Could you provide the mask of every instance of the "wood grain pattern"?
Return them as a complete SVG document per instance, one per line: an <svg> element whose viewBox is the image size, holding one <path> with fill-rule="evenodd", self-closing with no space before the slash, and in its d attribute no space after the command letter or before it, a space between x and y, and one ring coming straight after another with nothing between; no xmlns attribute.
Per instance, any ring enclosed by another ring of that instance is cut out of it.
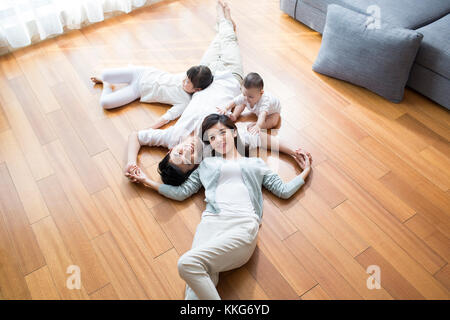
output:
<svg viewBox="0 0 450 320"><path fill-rule="evenodd" d="M60 233L51 216L48 216L33 224L32 227L47 265L54 281L55 286L61 298L65 300L84 300L89 298L84 288L83 281L83 277L81 272L81 285L80 289L74 288L69 288L67 285L67 281L70 275L67 270L71 266L75 265L74 261L65 245Z"/></svg>
<svg viewBox="0 0 450 320"><path fill-rule="evenodd" d="M369 248L356 257L356 259L366 270L371 265L375 265L380 268L380 285L387 290L391 296L395 299L420 300L425 298L380 254L372 247Z"/></svg>
<svg viewBox="0 0 450 320"><path fill-rule="evenodd" d="M4 226L8 231L9 236L16 251L22 274L25 275L45 265L44 257L33 233L29 222L6 165L0 163L0 212Z"/></svg>
<svg viewBox="0 0 450 320"><path fill-rule="evenodd" d="M39 181L38 185L44 197L53 219L61 234L61 237L70 253L75 264L79 266L83 273L83 284L88 294L93 292L104 286L108 283L108 279L95 254L87 234L77 216L74 212L60 184L55 176L50 176Z"/></svg>
<svg viewBox="0 0 450 320"><path fill-rule="evenodd" d="M66 154L62 145L59 141L57 141L45 146L46 153L51 160L54 169L58 178L59 183L63 189L74 211L78 216L90 239L91 239L107 231L107 228L103 219L96 209L94 204L74 167Z"/></svg>
<svg viewBox="0 0 450 320"><path fill-rule="evenodd" d="M357 292L360 295L365 299L393 299L384 289L372 291L367 288L364 281L367 277L365 272L361 267L345 249L314 219L308 211L298 204L286 213L291 220L299 229L302 233L333 266L346 281L350 283Z"/></svg>
<svg viewBox="0 0 450 320"><path fill-rule="evenodd" d="M401 248L391 239L376 225L366 217L350 202L346 202L333 209L351 225L360 227L360 233L373 248L377 251L394 266L396 270L402 274L419 292L423 296L428 299L445 299L449 296L445 289L438 282L433 279L432 275L416 262Z"/></svg>
<svg viewBox="0 0 450 320"><path fill-rule="evenodd" d="M24 278L24 274L20 265L20 257L15 247L14 241L10 238L9 233L6 227L5 221L3 216L1 216L0 225L0 263L2 267L0 269L1 299L31 299L30 293Z"/></svg>
<svg viewBox="0 0 450 320"><path fill-rule="evenodd" d="M93 240L95 250L108 276L115 291L120 299L131 300L139 300L148 299L148 297L143 289L126 259L121 252L111 233L108 232L99 236Z"/></svg>
<svg viewBox="0 0 450 320"><path fill-rule="evenodd" d="M0 299L183 299L185 282L178 276L177 263L180 255L188 251L205 207L204 189L182 202L168 200L152 190L129 182L123 175L129 133L147 128L171 106L162 104L134 102L114 110L105 110L98 105L103 85L93 85L89 78L107 68L134 65L152 66L169 72L180 73L197 64L215 35L216 2L209 0L170 0L133 11L0 56ZM237 25L237 34L245 73L258 72L264 79L264 89L279 97L282 107L280 128L269 131L292 149L300 147L313 154L312 172L301 189L289 199L284 200L263 189L264 214L254 255L245 266L221 274L217 290L223 299L358 299L450 299L450 216L450 112L407 87L402 103L394 104L363 88L313 72L312 67L321 46L321 35L280 11L279 0L261 0L256 7L252 0L230 2L233 19ZM286 182L302 171L291 157L261 150L258 155ZM157 169L167 149L142 147L137 163L154 181L161 181ZM82 289L70 291L66 286L67 266L80 265L82 273ZM366 267L372 264L381 265L381 290L368 290ZM237 120L246 123L256 120L256 115L248 114Z"/></svg>
<svg viewBox="0 0 450 320"><path fill-rule="evenodd" d="M352 300L362 299L361 295L349 284L342 275L340 275L326 257L319 252L316 247L307 240L300 230L284 241L291 251L305 267L307 271L311 274L325 292L333 299L354 299ZM308 294L309 291L305 293Z"/></svg>
<svg viewBox="0 0 450 320"><path fill-rule="evenodd" d="M60 300L60 296L56 288L49 270L47 266L45 266L27 275L25 279L33 300Z"/></svg>
<svg viewBox="0 0 450 320"><path fill-rule="evenodd" d="M0 151L7 166L15 187L28 218L29 223L31 224L50 214L44 202L41 194L38 189L37 185L35 181L17 142L12 132L8 130L0 134Z"/></svg>
<svg viewBox="0 0 450 320"><path fill-rule="evenodd" d="M325 168L331 180L335 184L340 186L341 190L347 195L348 199L358 207L364 214L368 218L379 227L397 243L404 250L430 272L433 273L442 266L442 261L438 255L427 246L413 233L402 224L388 212L379 204L361 190L357 191L360 187L350 180L329 163L327 162L322 164L315 170L321 170Z"/></svg>
<svg viewBox="0 0 450 320"><path fill-rule="evenodd" d="M302 300L331 300L330 296L322 289L320 285L318 285L316 286L307 292L303 295L301 297Z"/></svg>

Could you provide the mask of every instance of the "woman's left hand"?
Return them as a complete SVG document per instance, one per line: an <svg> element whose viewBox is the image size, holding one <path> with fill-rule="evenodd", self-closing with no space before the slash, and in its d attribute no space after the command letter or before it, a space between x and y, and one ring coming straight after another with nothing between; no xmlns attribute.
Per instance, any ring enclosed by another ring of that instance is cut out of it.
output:
<svg viewBox="0 0 450 320"><path fill-rule="evenodd" d="M294 158L299 165L302 170L303 170L306 168L311 166L312 158L310 153L303 150L304 149L298 148L295 152Z"/></svg>
<svg viewBox="0 0 450 320"><path fill-rule="evenodd" d="M147 177L145 173L138 167L137 166L131 170L128 174L127 176L130 180L132 182L140 183L144 183L147 179Z"/></svg>

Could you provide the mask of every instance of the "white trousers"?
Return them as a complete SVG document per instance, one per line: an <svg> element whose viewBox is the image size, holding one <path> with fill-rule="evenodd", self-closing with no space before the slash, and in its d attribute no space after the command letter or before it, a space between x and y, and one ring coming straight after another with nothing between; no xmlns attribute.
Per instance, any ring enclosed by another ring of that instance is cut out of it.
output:
<svg viewBox="0 0 450 320"><path fill-rule="evenodd" d="M243 77L243 72L242 63L239 46L237 40L231 21L224 18L218 22L217 28L218 32L205 53L202 58L200 64L208 66L212 72L227 70L231 71L241 84ZM139 85L139 81L145 67L139 66L131 66L129 67L108 69L104 70L101 76L102 81L114 84L119 84L126 83L126 86L117 90L112 90L111 87L104 85L100 101L101 106L105 109L113 109L128 104L135 100L140 98Z"/></svg>
<svg viewBox="0 0 450 320"><path fill-rule="evenodd" d="M112 90L110 86L104 84L100 102L101 106L105 109L110 109L119 107L127 104L139 98L140 98L139 85L139 80L145 67L133 66L128 67L108 69L104 70L101 76L102 81L114 84L119 84L126 83L126 86L117 90Z"/></svg>
<svg viewBox="0 0 450 320"><path fill-rule="evenodd" d="M217 22L217 34L206 51L201 60L200 64L208 66L211 70L213 74L217 71L230 70L240 83L242 83L243 77L243 69L241 56L236 34L233 28L232 22L224 18Z"/></svg>
<svg viewBox="0 0 450 320"><path fill-rule="evenodd" d="M221 300L216 288L219 278L219 272L231 270L239 267L243 265L249 260L253 253L256 246L259 227L259 222L255 213L248 213L250 215L216 214L204 212L200 223L197 227L192 246L192 249L183 254L178 261L178 270L181 277L187 282L185 297L186 300Z"/></svg>

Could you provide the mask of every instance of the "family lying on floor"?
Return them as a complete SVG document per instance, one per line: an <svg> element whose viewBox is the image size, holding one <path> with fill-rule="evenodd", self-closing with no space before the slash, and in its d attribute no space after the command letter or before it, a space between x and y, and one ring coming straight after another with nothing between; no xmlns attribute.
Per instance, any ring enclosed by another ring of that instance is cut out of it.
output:
<svg viewBox="0 0 450 320"><path fill-rule="evenodd" d="M300 148L294 150L288 144L274 136L266 134L263 129L270 129L279 125L281 107L278 99L264 90L263 79L256 73L250 73L244 77L242 63L233 20L227 3L217 1L217 34L198 65L181 74L172 74L150 67L140 67L136 66L104 70L101 76L90 78L95 84L104 83L100 103L104 109L117 108L138 99L142 102L159 102L173 105L151 128L132 133L129 137L128 148L128 161L124 170L125 175L131 182L140 183L171 199L181 201L196 193L203 186L205 190L206 208L197 227L191 249L182 255L178 262L179 275L187 282L185 299L220 299L216 286L221 272L237 268L246 263L253 254L262 217L263 203L262 186L281 198L286 199L292 196L304 183L311 169L311 155ZM303 171L286 184L259 157L248 157L249 151L258 148L280 151L291 156ZM165 146L169 151L157 167L163 184L150 179L136 163L140 146ZM235 123L245 108L258 116L258 120L245 127ZM163 125L178 118L177 123L166 129L158 129ZM114 84L127 83L125 87L114 90Z"/></svg>

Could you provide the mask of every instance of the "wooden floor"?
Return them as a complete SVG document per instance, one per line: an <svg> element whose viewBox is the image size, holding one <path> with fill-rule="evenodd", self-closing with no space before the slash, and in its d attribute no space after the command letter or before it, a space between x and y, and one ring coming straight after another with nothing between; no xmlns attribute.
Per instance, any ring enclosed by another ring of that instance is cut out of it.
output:
<svg viewBox="0 0 450 320"><path fill-rule="evenodd" d="M92 87L88 77L102 68L132 64L152 65L173 72L181 72L198 62L214 35L215 5L214 0L185 0L163 2L41 43L0 58L0 299L183 299L184 283L177 274L177 258L188 250L205 205L203 191L182 203L167 200L151 191L130 183L122 175L128 133L145 128L166 111L168 106L135 103L115 111L103 111L99 105L100 87ZM449 299L450 279L450 156L450 112L408 88L402 104L393 104L361 88L316 74L310 69L321 45L321 36L281 12L278 1L233 0L230 5L237 24L245 71L257 71L264 77L266 89L277 95L282 103L282 124L278 135L311 152L314 159L314 169L306 185L291 200L281 200L264 191L264 217L256 250L251 260L242 268L222 274L218 287L222 299ZM289 158L268 156L266 160L286 180L299 172ZM140 163L157 179L156 165L165 150L145 148L140 156ZM368 290L366 268L371 265L379 266L381 273L381 289ZM70 265L80 266L82 289L69 289L66 285Z"/></svg>

